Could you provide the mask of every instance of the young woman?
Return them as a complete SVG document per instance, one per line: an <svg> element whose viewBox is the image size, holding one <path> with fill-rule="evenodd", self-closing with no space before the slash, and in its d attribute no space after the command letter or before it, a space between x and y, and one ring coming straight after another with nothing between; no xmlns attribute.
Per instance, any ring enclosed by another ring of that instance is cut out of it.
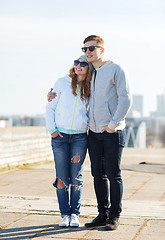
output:
<svg viewBox="0 0 165 240"><path fill-rule="evenodd" d="M56 189L62 219L58 226L62 227L79 227L79 222L78 217L80 213L81 200L83 185L83 180L82 176L83 168L83 164L85 159L87 148L87 124L88 120L87 111L88 100L90 95L90 87L91 73L93 68L92 64L88 62L84 55L79 58L80 59L74 61L74 66L70 69L69 74L64 77L57 80L52 91L56 92L56 98L47 104L46 111L46 126L52 137L52 148L54 156L56 175L56 179L53 184Z"/></svg>

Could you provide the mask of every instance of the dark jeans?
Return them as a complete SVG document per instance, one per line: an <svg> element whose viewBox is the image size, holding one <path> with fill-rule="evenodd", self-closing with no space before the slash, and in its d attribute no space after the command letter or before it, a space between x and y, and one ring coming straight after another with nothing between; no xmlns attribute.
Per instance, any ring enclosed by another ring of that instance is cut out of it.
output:
<svg viewBox="0 0 165 240"><path fill-rule="evenodd" d="M121 203L123 191L123 185L121 175L120 163L126 135L124 130L113 133L103 132L105 133L95 133L89 130L88 141L88 146L89 154L91 162L91 169L92 175L94 179L94 186L98 205L98 209L99 213L105 214L109 211L109 217L111 218L115 217L119 217L122 209ZM110 209L109 206L109 202L108 198L109 193L108 180L110 181Z"/></svg>

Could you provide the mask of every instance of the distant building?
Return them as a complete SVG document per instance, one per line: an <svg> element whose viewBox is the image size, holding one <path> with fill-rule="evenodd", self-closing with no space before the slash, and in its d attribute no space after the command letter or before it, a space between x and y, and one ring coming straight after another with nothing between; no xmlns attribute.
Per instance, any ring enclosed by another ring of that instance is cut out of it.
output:
<svg viewBox="0 0 165 240"><path fill-rule="evenodd" d="M157 115L160 116L165 116L165 94L161 95L158 95L157 98Z"/></svg>
<svg viewBox="0 0 165 240"><path fill-rule="evenodd" d="M139 118L143 117L143 96L139 95L133 95L133 102L130 110L127 116L129 118Z"/></svg>
<svg viewBox="0 0 165 240"><path fill-rule="evenodd" d="M164 130L165 128L165 114L164 116L158 117L155 119L155 130L157 134L161 134L162 130Z"/></svg>
<svg viewBox="0 0 165 240"><path fill-rule="evenodd" d="M11 117L12 119L12 126L31 126L32 121L31 118L32 117L27 116L23 116L15 115Z"/></svg>
<svg viewBox="0 0 165 240"><path fill-rule="evenodd" d="M157 108L155 112L151 112L151 117L165 117L165 91L164 89L164 94L160 95L157 95L157 105L156 103L157 107Z"/></svg>
<svg viewBox="0 0 165 240"><path fill-rule="evenodd" d="M21 116L18 115L10 117L12 118L12 126L45 126L45 115L28 116Z"/></svg>
<svg viewBox="0 0 165 240"><path fill-rule="evenodd" d="M10 117L0 116L0 128L12 127L12 119Z"/></svg>
<svg viewBox="0 0 165 240"><path fill-rule="evenodd" d="M32 126L45 126L46 124L45 119L45 115L36 115L36 116L32 118Z"/></svg>
<svg viewBox="0 0 165 240"><path fill-rule="evenodd" d="M32 126L32 118L28 116L23 116L25 117L22 117L20 122L21 124L21 126Z"/></svg>
<svg viewBox="0 0 165 240"><path fill-rule="evenodd" d="M151 112L150 115L150 119L154 119L155 126L154 127L155 133L158 135L160 135L163 129L164 131L165 127L165 91L164 89L164 94L158 95L157 96L157 105L156 103L157 108L155 112Z"/></svg>

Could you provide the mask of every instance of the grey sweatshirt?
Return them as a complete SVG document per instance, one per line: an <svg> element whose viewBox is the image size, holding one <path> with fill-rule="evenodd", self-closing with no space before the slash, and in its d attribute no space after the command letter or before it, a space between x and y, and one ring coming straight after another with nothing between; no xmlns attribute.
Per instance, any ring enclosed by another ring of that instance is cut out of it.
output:
<svg viewBox="0 0 165 240"><path fill-rule="evenodd" d="M107 61L103 66L95 70L92 75L91 84L91 95L89 101L89 128L94 132L99 133L103 128L107 126L113 130L123 130L125 127L125 118L130 108L132 99L131 95L130 86L128 81L123 70L120 66L116 64L111 61Z"/></svg>

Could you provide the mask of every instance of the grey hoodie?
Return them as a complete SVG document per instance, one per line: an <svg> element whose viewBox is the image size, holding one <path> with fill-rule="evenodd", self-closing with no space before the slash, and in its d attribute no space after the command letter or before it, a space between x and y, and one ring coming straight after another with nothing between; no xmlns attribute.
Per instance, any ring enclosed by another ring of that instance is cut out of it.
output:
<svg viewBox="0 0 165 240"><path fill-rule="evenodd" d="M89 101L89 128L94 132L99 133L103 128L107 126L113 130L123 130L125 127L125 118L127 113L130 108L132 99L131 95L130 86L128 81L123 70L120 66L116 64L111 61L107 61L103 66L95 70L92 75L91 84L91 95Z"/></svg>

